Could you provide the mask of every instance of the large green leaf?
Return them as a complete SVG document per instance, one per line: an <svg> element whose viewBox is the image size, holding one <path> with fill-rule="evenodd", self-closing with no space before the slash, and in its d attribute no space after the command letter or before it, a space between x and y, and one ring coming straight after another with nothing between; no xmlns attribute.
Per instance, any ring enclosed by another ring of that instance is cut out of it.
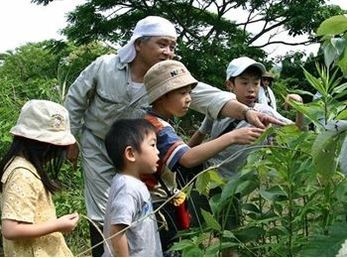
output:
<svg viewBox="0 0 347 258"><path fill-rule="evenodd" d="M338 134L338 132L332 131L326 131L319 134L313 144L312 149L313 162L314 162L317 172L323 176L326 179L330 178L336 170L337 164L337 154L340 149L342 141L345 135L343 134Z"/></svg>
<svg viewBox="0 0 347 258"><path fill-rule="evenodd" d="M317 31L317 35L319 36L330 35L335 35L340 34L346 31L347 29L347 17L344 15L337 15L339 16L334 16L322 22Z"/></svg>

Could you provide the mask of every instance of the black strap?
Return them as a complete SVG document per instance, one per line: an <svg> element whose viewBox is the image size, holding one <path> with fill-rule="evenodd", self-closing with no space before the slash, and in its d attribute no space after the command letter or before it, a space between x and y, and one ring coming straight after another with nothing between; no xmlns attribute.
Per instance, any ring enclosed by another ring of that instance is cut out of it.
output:
<svg viewBox="0 0 347 258"><path fill-rule="evenodd" d="M231 122L230 123L216 138L220 137L222 135L235 129L237 126L242 120L238 120L236 119Z"/></svg>
<svg viewBox="0 0 347 258"><path fill-rule="evenodd" d="M170 198L173 194L166 185L161 177L159 173L154 173L155 178L157 179L163 188L163 189Z"/></svg>

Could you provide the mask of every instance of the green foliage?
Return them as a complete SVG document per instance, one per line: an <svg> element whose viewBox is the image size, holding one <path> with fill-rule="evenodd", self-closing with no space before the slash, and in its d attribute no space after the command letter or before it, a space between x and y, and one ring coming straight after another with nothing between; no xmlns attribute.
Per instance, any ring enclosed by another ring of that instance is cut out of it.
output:
<svg viewBox="0 0 347 258"><path fill-rule="evenodd" d="M80 214L80 219L76 228L71 233L66 235L65 237L67 244L73 253L76 255L87 249L88 246L90 246L89 237L89 226L88 222L82 215L86 215L86 210L84 201L83 188L83 181L82 172L80 168L76 171L72 171L71 166L66 164L62 169L60 176L60 180L62 181L63 187L62 191L59 192L54 195L53 198L55 204L57 216L59 217L63 215L72 213L76 212Z"/></svg>
<svg viewBox="0 0 347 258"><path fill-rule="evenodd" d="M219 255L229 248L237 251L242 256L332 256L336 255L347 236L346 232L347 192L347 179L340 173L337 162L342 142L346 136L347 132L339 130L326 131L325 126L330 122L337 119L346 119L346 102L340 101L347 95L347 87L340 76L340 71L335 68L344 57L341 50L342 46L337 46L336 51L339 55L335 61L326 65L316 65L315 75L303 68L305 77L311 88L311 92L319 92L321 96L318 100L305 104L290 102L293 107L304 114L316 127L315 131L300 131L293 126L287 126L280 128L271 128L266 132L264 137L272 137L275 145L267 146L250 154L246 165L240 172L240 176L222 185L222 194L211 196L210 201L212 214L203 211L205 225L202 229L195 231L190 231L189 238L193 239L208 235L210 239L217 238L217 243L213 252L208 253L204 245L189 246L202 256L211 255ZM241 226L230 231L224 229L224 224L219 222L227 219L231 210L232 199L237 195L241 196L242 203L240 221ZM204 189L208 186L207 176L201 176L199 188ZM175 249L185 251L187 247L174 245ZM323 51L325 55L330 52L325 50L323 45ZM313 95L302 90L297 92ZM285 95L286 91L282 86L282 94ZM326 27L323 32L330 33Z"/></svg>

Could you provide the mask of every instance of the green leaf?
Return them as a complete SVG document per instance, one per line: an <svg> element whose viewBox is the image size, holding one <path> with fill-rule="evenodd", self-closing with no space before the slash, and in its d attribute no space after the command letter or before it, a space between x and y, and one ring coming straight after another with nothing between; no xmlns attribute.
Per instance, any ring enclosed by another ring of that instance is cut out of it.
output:
<svg viewBox="0 0 347 258"><path fill-rule="evenodd" d="M322 22L317 31L317 35L319 36L330 35L335 35L340 34L346 31L347 29L347 17L344 15L337 15L339 16L334 16Z"/></svg>
<svg viewBox="0 0 347 258"><path fill-rule="evenodd" d="M338 94L346 90L347 88L347 82L345 83L344 83L338 86L333 89L333 93Z"/></svg>
<svg viewBox="0 0 347 258"><path fill-rule="evenodd" d="M250 226L252 227L247 227L239 228L234 231L234 234L237 238L238 239L243 242L246 242L255 240L262 236L264 233L265 235L265 230L260 227Z"/></svg>
<svg viewBox="0 0 347 258"><path fill-rule="evenodd" d="M195 245L192 240L184 239L179 242L175 242L173 245L169 250L174 251L180 251L190 247L194 247Z"/></svg>
<svg viewBox="0 0 347 258"><path fill-rule="evenodd" d="M260 191L261 196L265 199L269 201L282 201L287 199L287 195L279 185L276 185L266 190L262 189Z"/></svg>
<svg viewBox="0 0 347 258"><path fill-rule="evenodd" d="M207 196L205 197L209 197L209 192L211 188L215 187L220 185L224 185L225 183L219 174L217 170L213 169L207 171L199 176L196 181L196 185L195 186L197 191L201 194ZM212 186L212 182L213 184L214 182L213 187Z"/></svg>
<svg viewBox="0 0 347 258"><path fill-rule="evenodd" d="M347 110L344 110L340 113L339 114L336 118L338 120L347 120Z"/></svg>
<svg viewBox="0 0 347 258"><path fill-rule="evenodd" d="M329 43L323 48L324 52L324 61L326 66L329 67L339 56L336 49L333 45L334 44Z"/></svg>
<svg viewBox="0 0 347 258"><path fill-rule="evenodd" d="M209 176L208 172L206 172L202 174L197 177L195 185L197 191L202 195L206 195L204 196L209 197L210 186L210 174Z"/></svg>
<svg viewBox="0 0 347 258"><path fill-rule="evenodd" d="M255 180L246 180L248 181L244 181L237 185L236 193L240 193L242 197L243 196L246 195L252 192L257 188L258 184L259 183Z"/></svg>
<svg viewBox="0 0 347 258"><path fill-rule="evenodd" d="M242 204L242 210L247 212L256 214L260 214L260 210L259 209L255 204L251 203L246 203Z"/></svg>
<svg viewBox="0 0 347 258"><path fill-rule="evenodd" d="M342 141L344 138L344 134L339 134L336 132L330 131L326 131L319 134L314 142L312 146L312 153L313 161L315 165L317 172L323 176L326 179L330 178L336 170L337 164L337 159L336 161L337 154L341 146Z"/></svg>
<svg viewBox="0 0 347 258"><path fill-rule="evenodd" d="M295 93L301 95L308 95L312 97L314 96L314 94L308 91L297 89L293 89L295 90L287 90L291 93Z"/></svg>
<svg viewBox="0 0 347 258"><path fill-rule="evenodd" d="M311 85L313 87L323 96L326 96L327 94L327 89L325 89L323 85L321 80L315 77L305 69L303 67L305 77Z"/></svg>
<svg viewBox="0 0 347 258"><path fill-rule="evenodd" d="M209 174L211 182L215 182L218 185L224 185L225 183L224 181L217 170L213 169L215 170L211 170L207 172Z"/></svg>
<svg viewBox="0 0 347 258"><path fill-rule="evenodd" d="M340 68L343 73L344 77L347 78L347 45L344 50L344 52L337 64Z"/></svg>
<svg viewBox="0 0 347 258"><path fill-rule="evenodd" d="M195 246L193 247L184 249L182 255L184 257L202 257L204 256L204 252L199 247Z"/></svg>
<svg viewBox="0 0 347 258"><path fill-rule="evenodd" d="M221 226L220 225L217 221L213 216L212 214L202 209L201 208L201 213L208 227L217 231L219 231L221 230Z"/></svg>

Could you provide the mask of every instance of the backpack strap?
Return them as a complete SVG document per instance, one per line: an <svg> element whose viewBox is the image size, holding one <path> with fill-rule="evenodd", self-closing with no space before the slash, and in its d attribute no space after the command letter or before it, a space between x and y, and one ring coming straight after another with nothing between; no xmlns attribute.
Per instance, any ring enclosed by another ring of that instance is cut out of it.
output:
<svg viewBox="0 0 347 258"><path fill-rule="evenodd" d="M235 129L242 120L238 120L236 119L231 122L229 124L216 138L217 138L224 134L229 132Z"/></svg>

